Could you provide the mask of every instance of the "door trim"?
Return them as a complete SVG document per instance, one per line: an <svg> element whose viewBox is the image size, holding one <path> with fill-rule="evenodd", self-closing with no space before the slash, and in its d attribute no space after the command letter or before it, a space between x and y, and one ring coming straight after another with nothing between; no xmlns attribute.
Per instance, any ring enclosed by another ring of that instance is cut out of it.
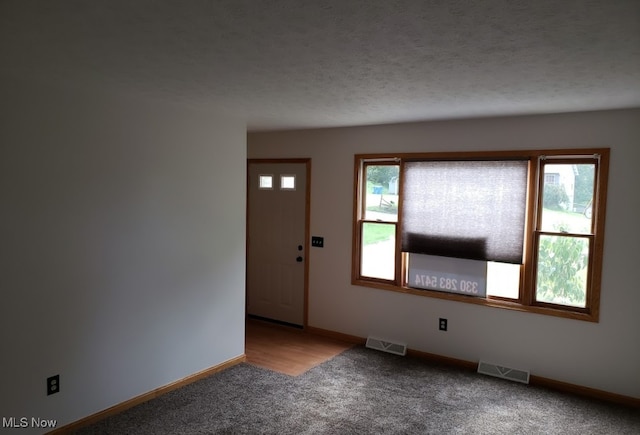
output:
<svg viewBox="0 0 640 435"><path fill-rule="evenodd" d="M310 214L311 170L311 158L250 158L247 159L246 176L246 241L245 264L245 317L247 314L247 296L248 268L246 267L248 258L250 240L249 239L249 217L250 213L249 194L250 181L249 178L249 165L255 163L305 163L306 178L305 195L304 250L305 255L304 268L303 310L303 329L308 328L308 301L309 271L310 257L309 253L310 245Z"/></svg>

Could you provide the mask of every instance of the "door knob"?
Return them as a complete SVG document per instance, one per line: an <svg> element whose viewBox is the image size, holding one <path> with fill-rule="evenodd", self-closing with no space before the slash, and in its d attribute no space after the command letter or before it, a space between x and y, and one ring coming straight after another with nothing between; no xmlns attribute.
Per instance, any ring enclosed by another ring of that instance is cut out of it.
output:
<svg viewBox="0 0 640 435"><path fill-rule="evenodd" d="M297 263L298 262L302 262L303 261L303 257L299 256L296 258Z"/></svg>

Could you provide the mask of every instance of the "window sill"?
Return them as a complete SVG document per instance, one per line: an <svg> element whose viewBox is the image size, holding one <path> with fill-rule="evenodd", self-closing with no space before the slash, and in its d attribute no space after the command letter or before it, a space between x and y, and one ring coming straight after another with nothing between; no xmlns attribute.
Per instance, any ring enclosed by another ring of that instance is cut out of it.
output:
<svg viewBox="0 0 640 435"><path fill-rule="evenodd" d="M598 322L598 315L592 313L552 307L532 305L526 305L514 300L512 301L494 298L482 298L449 293L440 291L416 289L380 282L361 279L352 279L352 285L353 285L414 295L424 297L429 297L486 306L491 307L539 314L592 322Z"/></svg>

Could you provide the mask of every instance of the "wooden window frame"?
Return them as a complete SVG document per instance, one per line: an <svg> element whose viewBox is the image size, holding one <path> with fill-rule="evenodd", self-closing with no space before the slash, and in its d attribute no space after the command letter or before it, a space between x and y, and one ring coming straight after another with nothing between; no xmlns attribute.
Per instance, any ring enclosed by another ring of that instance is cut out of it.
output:
<svg viewBox="0 0 640 435"><path fill-rule="evenodd" d="M384 157L380 159L371 159L361 160L361 166L356 172L356 189L360 189L357 195L359 199L356 203L354 209L354 222L357 222L357 230L354 229L354 235L357 235L357 240L354 238L355 245L353 251L353 261L357 263L357 272L359 277L369 282L384 286L389 284L398 282L400 278L397 258L393 280L386 280L381 278L367 277L361 277L360 272L362 261L361 253L363 226L367 223L377 223L394 225L395 229L396 253L399 248L398 239L399 241L399 218L395 221L378 221L369 219L365 219L362 197L366 197L366 170L367 166L380 165L387 165L392 166L399 165L400 161L395 158L388 158Z"/></svg>
<svg viewBox="0 0 640 435"><path fill-rule="evenodd" d="M354 156L354 192L351 284L385 290L493 307L594 322L599 322L599 314L608 177L610 148L582 148L581 149L527 150L475 152L397 153L358 154ZM493 296L481 298L432 290L414 289L405 285L407 254L401 252L401 241L399 236L402 223L402 195L399 196L398 219L396 224L395 277L392 281L361 276L361 235L364 219L362 198L365 194L364 171L366 164L400 164L399 192L403 189L403 162L410 159L438 159L467 160L479 159L501 159L526 158L529 162L523 262L520 275L519 297L515 299ZM546 157L553 158L555 162L568 162L573 163L596 162L593 199L592 233L586 236L590 241L586 301L586 308L535 301L535 284L537 253L537 239L540 233L537 226L542 211L541 202L541 190L544 177L539 160Z"/></svg>

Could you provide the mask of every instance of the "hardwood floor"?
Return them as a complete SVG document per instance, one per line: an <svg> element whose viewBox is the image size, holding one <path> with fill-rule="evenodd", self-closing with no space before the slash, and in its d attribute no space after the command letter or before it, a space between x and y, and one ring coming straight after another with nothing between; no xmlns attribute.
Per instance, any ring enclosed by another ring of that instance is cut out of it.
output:
<svg viewBox="0 0 640 435"><path fill-rule="evenodd" d="M255 319L248 319L246 325L246 343L245 351L247 363L272 370L292 376L297 376L351 347L352 343L308 333L302 330Z"/></svg>

